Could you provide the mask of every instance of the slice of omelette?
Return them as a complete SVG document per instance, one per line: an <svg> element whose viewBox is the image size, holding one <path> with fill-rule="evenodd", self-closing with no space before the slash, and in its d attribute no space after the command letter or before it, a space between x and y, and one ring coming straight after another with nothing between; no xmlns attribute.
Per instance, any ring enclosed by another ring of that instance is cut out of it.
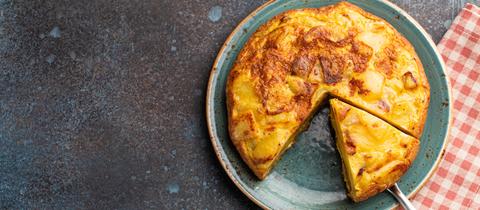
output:
<svg viewBox="0 0 480 210"><path fill-rule="evenodd" d="M364 200L388 188L398 181L407 170L415 158L419 145L419 140L404 133L382 120L364 111L347 104L336 99L330 100L331 110L331 120L336 133L337 138L336 142L343 164L343 169L344 179L346 183L349 197L356 202Z"/></svg>
<svg viewBox="0 0 480 210"><path fill-rule="evenodd" d="M340 98L377 116L415 137L420 138L426 118L429 101L429 86L422 65L410 43L387 22L347 2L341 2L335 5L319 8L311 8L287 11L274 17L263 25L252 35L239 54L228 76L226 90L229 128L230 138L244 160L258 178L263 180L286 149L291 145L299 131L308 124L311 117L327 95Z"/></svg>

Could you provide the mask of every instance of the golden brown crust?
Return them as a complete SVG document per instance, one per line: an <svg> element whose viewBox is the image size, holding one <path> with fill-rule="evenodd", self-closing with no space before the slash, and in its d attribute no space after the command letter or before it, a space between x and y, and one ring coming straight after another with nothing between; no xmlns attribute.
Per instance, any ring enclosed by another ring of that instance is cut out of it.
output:
<svg viewBox="0 0 480 210"><path fill-rule="evenodd" d="M428 112L428 108L430 100L430 88L427 77L423 68L423 66L420 60L416 54L415 55L415 60L417 64L420 68L419 72L422 83L423 88L425 88L425 91L428 92L424 101L423 102L422 106L426 107L426 108L423 113L421 113L419 121L419 124L416 129L413 130L412 135L418 138L420 138L423 132L423 129L426 122Z"/></svg>
<svg viewBox="0 0 480 210"><path fill-rule="evenodd" d="M430 99L430 88L426 74L422 64L412 45L410 43L405 37L396 30L394 28L391 24L386 21L384 21L385 24L392 28L397 38L402 42L402 46L408 49L409 53L414 56L414 59L418 68L419 75L422 82L422 86L425 88L425 92L427 92L426 97L422 104L422 106L427 108L423 110L420 114L417 126L409 131L404 131L417 138L420 138L423 131L424 125L425 125L428 112L428 107ZM372 19L378 20L382 20L382 19L372 14L367 12L360 8L354 5L347 2L341 2L338 4L346 4L346 6L351 8L359 12L363 15Z"/></svg>
<svg viewBox="0 0 480 210"><path fill-rule="evenodd" d="M380 117L416 137L420 136L428 109L429 92L428 82L420 62L413 48L391 25L376 17L349 3L342 2L337 4L321 8L312 8L287 11L274 17L261 26L249 39L239 54L228 77L226 90L229 127L230 136L242 158L260 179L264 178L282 154L288 147L325 97L327 92L334 96L339 97ZM414 72L408 77L423 84L409 89L405 88L406 83L402 78L406 71Z"/></svg>

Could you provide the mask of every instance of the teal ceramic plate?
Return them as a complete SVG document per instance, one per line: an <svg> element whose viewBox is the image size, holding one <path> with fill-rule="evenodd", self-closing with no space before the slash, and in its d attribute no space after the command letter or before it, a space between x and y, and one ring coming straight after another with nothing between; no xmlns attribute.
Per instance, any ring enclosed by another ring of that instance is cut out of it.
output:
<svg viewBox="0 0 480 210"><path fill-rule="evenodd" d="M227 75L239 51L250 36L259 26L274 16L286 10L302 8L326 6L338 2L331 0L310 0L298 1L278 0L269 2L257 9L242 21L227 39L217 57L212 70L207 91L207 119L212 143L217 156L228 175L241 191L262 208L269 209L342 209L347 208L370 209L389 209L396 205L395 199L385 192L360 203L353 203L346 196L341 171L341 163L335 148L328 119L328 107L321 109L313 120L309 129L299 135L295 144L285 154L268 177L262 181L257 180L241 159L228 137L225 88ZM350 2L388 21L412 43L424 66L431 88L431 98L427 120L421 141L421 148L416 159L410 169L399 181L399 186L405 194L411 196L421 187L434 171L444 152L446 138L450 121L450 92L444 65L434 43L422 27L401 9L389 2L380 0L352 0Z"/></svg>

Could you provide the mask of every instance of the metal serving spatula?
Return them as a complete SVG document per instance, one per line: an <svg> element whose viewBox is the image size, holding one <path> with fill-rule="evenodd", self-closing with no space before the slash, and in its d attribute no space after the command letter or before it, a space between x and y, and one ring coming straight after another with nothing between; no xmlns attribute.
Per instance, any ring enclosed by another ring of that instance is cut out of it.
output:
<svg viewBox="0 0 480 210"><path fill-rule="evenodd" d="M406 210L416 210L415 208L405 195L403 194L397 184L396 182L393 186L388 189L387 189L397 200L403 207Z"/></svg>

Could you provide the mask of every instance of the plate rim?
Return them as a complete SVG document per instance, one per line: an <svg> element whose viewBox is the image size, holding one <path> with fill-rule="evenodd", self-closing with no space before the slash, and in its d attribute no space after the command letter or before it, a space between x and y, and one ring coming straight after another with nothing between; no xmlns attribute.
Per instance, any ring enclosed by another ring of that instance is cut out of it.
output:
<svg viewBox="0 0 480 210"><path fill-rule="evenodd" d="M232 36L241 30L242 26L261 10L266 7L277 1L275 0L269 0L258 7L251 12L237 24L237 25L230 33L218 52L210 72L207 88L206 99L206 108L205 106L207 124L210 140L217 158L230 179L242 193L257 205L263 209L272 209L263 202L259 200L245 189L234 176L230 169L222 158L222 154L220 152L216 133L214 131L212 121L212 114L209 108L210 108L211 104L209 99L211 98L213 94L214 78L218 71L217 66L222 54L224 54L227 47L227 43L231 43ZM412 192L405 196L409 198L415 196L431 177L437 169L445 154L447 145L450 141L449 134L450 136L452 121L452 113L453 107L451 103L452 101L452 93L450 79L443 59L430 35L416 20L400 7L393 3L387 0L376 0L383 3L395 10L400 14L401 14L419 30L422 35L426 38L428 45L434 52L435 56L439 62L447 84L447 93L449 101L448 118L448 123L440 154L437 158L427 174L419 183ZM399 204L392 206L391 210L397 207Z"/></svg>

